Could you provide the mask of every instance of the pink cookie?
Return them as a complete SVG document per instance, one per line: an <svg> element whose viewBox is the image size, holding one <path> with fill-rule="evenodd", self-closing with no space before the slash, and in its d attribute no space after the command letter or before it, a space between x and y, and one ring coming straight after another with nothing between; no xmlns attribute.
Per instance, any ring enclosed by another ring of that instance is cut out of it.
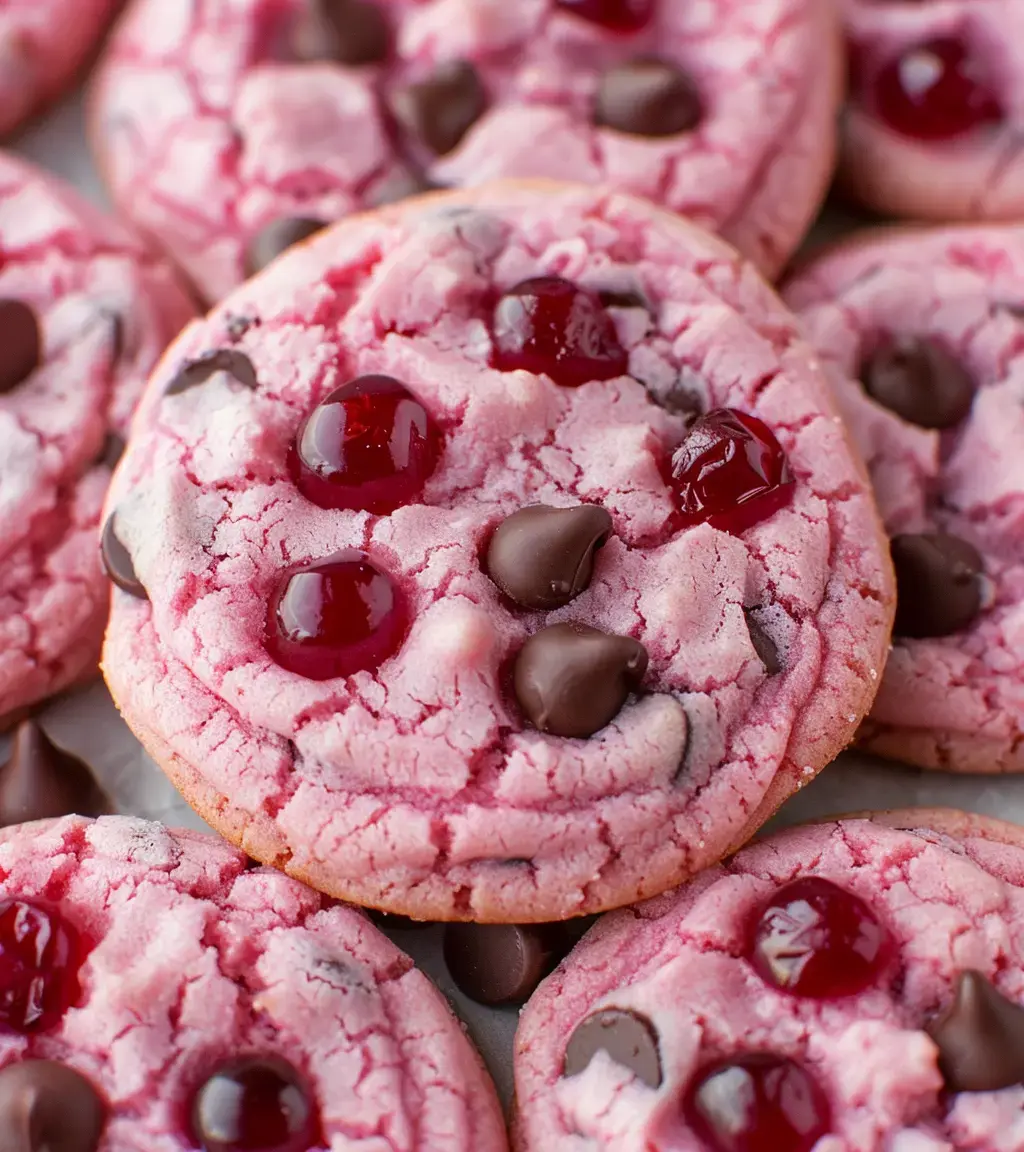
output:
<svg viewBox="0 0 1024 1152"><path fill-rule="evenodd" d="M931 0L922 3L841 0L850 50L851 92L844 123L841 177L847 188L866 204L884 213L930 220L1016 220L1024 216L1024 154L1018 144L1024 124L1024 7L1019 0Z"/></svg>
<svg viewBox="0 0 1024 1152"><path fill-rule="evenodd" d="M196 809L249 854L345 899L420 918L542 922L599 910L664 890L742 841L846 744L872 700L888 644L892 594L884 534L822 377L779 301L731 249L687 223L634 198L541 182L430 196L343 223L248 284L174 346L155 375L107 508L108 565L119 583L104 658L108 682L134 731Z"/></svg>
<svg viewBox="0 0 1024 1152"><path fill-rule="evenodd" d="M117 31L93 96L93 137L98 156L119 206L181 263L206 298L217 299L317 225L431 186L465 186L503 177L544 177L598 184L643 195L721 233L770 274L780 270L812 221L833 166L840 44L831 7L820 0L479 0L241 0L169 5L165 0L135 0Z"/></svg>
<svg viewBox="0 0 1024 1152"><path fill-rule="evenodd" d="M1023 771L1024 767L1024 469L1020 453L1024 438L1024 383L1019 356L1024 334L1024 229L978 229L931 232L887 232L846 243L804 269L788 290L788 301L799 311L808 337L821 353L854 438L863 451L892 543L899 596L895 647L861 742L875 751L919 765L963 771Z"/></svg>
<svg viewBox="0 0 1024 1152"><path fill-rule="evenodd" d="M357 1149L385 1152L505 1152L506 1140L500 1108L481 1061L434 986L361 913L336 905L274 870L252 869L245 856L212 837L125 817L70 818L6 828L0 835L0 970L0 1119L7 1147L68 1152L152 1152Z"/></svg>
<svg viewBox="0 0 1024 1152"><path fill-rule="evenodd" d="M71 84L87 58L97 45L102 33L118 7L120 0L0 0L0 135L11 131L46 103L56 98Z"/></svg>
<svg viewBox="0 0 1024 1152"><path fill-rule="evenodd" d="M0 612L0 727L21 709L95 672L110 593L96 554L95 537L118 435L124 433L145 379L165 347L194 311L168 266L147 253L140 243L53 178L11 157L0 155Z"/></svg>
<svg viewBox="0 0 1024 1152"><path fill-rule="evenodd" d="M1024 835L1020 828L958 812L913 810L794 829L753 846L672 894L604 918L540 988L523 1013L516 1041L517 1152L854 1152L1008 1152L1024 1147Z"/></svg>

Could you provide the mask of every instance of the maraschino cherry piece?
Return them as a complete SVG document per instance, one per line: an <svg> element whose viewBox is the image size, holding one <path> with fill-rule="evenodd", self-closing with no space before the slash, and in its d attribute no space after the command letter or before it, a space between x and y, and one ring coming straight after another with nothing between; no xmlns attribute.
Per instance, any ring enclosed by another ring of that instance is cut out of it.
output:
<svg viewBox="0 0 1024 1152"><path fill-rule="evenodd" d="M0 1027L22 1034L42 1032L56 1025L76 999L80 990L78 972L84 956L79 934L56 910L25 900L0 901Z"/></svg>

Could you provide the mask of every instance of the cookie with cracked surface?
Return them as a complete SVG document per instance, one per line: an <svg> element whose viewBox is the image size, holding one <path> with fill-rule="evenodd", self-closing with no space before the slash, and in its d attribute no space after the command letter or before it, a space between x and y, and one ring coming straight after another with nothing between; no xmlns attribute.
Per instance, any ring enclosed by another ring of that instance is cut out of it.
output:
<svg viewBox="0 0 1024 1152"><path fill-rule="evenodd" d="M108 584L98 558L95 537L111 469L106 456L112 437L125 431L147 376L170 340L193 314L192 305L167 264L56 179L11 156L0 154L0 554L0 726L5 726L23 709L71 684L95 675L109 600Z"/></svg>
<svg viewBox="0 0 1024 1152"><path fill-rule="evenodd" d="M418 919L557 920L622 904L668 887L723 855L844 746L869 705L888 644L892 598L886 545L868 489L808 347L797 338L794 321L749 265L718 240L638 199L571 186L515 183L425 197L344 222L245 286L174 346L153 378L108 504L139 586L116 594L103 664L124 717L188 800L229 839L333 895ZM179 391L192 363L228 348L249 362ZM259 319L236 341L234 317Z"/></svg>
<svg viewBox="0 0 1024 1152"><path fill-rule="evenodd" d="M340 906L275 870L254 868L243 854L213 837L126 817L67 818L0 830L0 960L5 984L0 1006L0 1115L9 1146L88 1152L121 1152L126 1149L302 1152L370 1145L391 1152L506 1152L503 1116L482 1062L440 995L411 962L359 912Z"/></svg>
<svg viewBox="0 0 1024 1152"><path fill-rule="evenodd" d="M1016 0L946 0L942 3L889 4L866 0L841 0L850 59L851 89L842 124L840 181L857 199L883 214L938 222L1019 220L1024 212L1024 154L1020 146L1021 126L1020 97L1024 63L1021 46L1024 12Z"/></svg>
<svg viewBox="0 0 1024 1152"><path fill-rule="evenodd" d="M212 0L170 7L164 0L134 0L113 37L93 93L91 130L95 153L119 207L181 263L204 297L215 301L287 247L323 224L429 187L465 187L500 178L547 178L599 184L645 196L721 233L769 274L778 273L811 225L834 159L841 51L832 7L817 0L712 0L699 4L665 0L322 0Z"/></svg>
<svg viewBox="0 0 1024 1152"><path fill-rule="evenodd" d="M785 292L823 360L852 435L864 454L891 543L897 578L895 644L873 710L859 737L865 748L924 767L971 772L1024 771L1024 680L1018 635L1024 606L1024 479L1018 447L1024 438L1023 380L1018 353L1024 330L1024 229L967 226L950 230L881 232L842 244L803 268Z"/></svg>
<svg viewBox="0 0 1024 1152"><path fill-rule="evenodd" d="M907 810L795 828L755 844L675 892L601 919L526 1005L515 1041L516 1152L616 1152L655 1148L684 1152L850 1152L881 1148L945 1152L1020 1147L1024 1139L1024 832L1018 827L949 810Z"/></svg>

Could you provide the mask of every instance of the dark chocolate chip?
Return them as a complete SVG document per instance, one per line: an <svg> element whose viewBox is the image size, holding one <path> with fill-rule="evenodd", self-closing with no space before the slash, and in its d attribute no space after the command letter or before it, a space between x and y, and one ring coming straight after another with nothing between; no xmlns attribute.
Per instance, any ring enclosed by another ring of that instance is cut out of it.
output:
<svg viewBox="0 0 1024 1152"><path fill-rule="evenodd" d="M246 269L249 277L261 271L292 246L306 240L326 227L326 222L318 219L298 217L287 217L271 221L250 240L246 255Z"/></svg>
<svg viewBox="0 0 1024 1152"><path fill-rule="evenodd" d="M110 801L85 763L54 745L34 721L25 719L17 728L10 757L0 769L0 827L72 814L94 817L114 811Z"/></svg>
<svg viewBox="0 0 1024 1152"><path fill-rule="evenodd" d="M0 1073L0 1146L6 1152L95 1152L99 1145L105 1121L105 1106L98 1093L86 1078L65 1065L50 1060L28 1059L7 1065Z"/></svg>
<svg viewBox="0 0 1024 1152"><path fill-rule="evenodd" d="M639 1079L651 1088L659 1088L662 1082L662 1073L656 1029L646 1017L628 1010L608 1009L589 1016L578 1026L569 1040L564 1060L563 1076L571 1077L585 1071L598 1052L604 1051L616 1063L630 1070Z"/></svg>
<svg viewBox="0 0 1024 1152"><path fill-rule="evenodd" d="M751 642L766 671L770 675L778 674L782 669L782 664L776 644L768 635L749 609L744 609L745 616Z"/></svg>
<svg viewBox="0 0 1024 1152"><path fill-rule="evenodd" d="M515 693L526 719L539 730L556 736L584 738L594 734L614 719L630 694L641 682L648 666L648 655L642 644L632 638L607 634L597 629L579 624L556 624L543 629L528 640L516 660L514 674Z"/></svg>
<svg viewBox="0 0 1024 1152"><path fill-rule="evenodd" d="M393 97L392 106L394 114L403 127L438 155L445 155L455 148L486 109L486 94L475 68L469 62L457 61L438 66L429 78L401 89Z"/></svg>
<svg viewBox="0 0 1024 1152"><path fill-rule="evenodd" d="M948 534L897 535L891 542L891 553L896 575L897 603L894 635L910 638L942 637L961 631L969 626L981 610L983 560L975 548L961 538Z"/></svg>
<svg viewBox="0 0 1024 1152"><path fill-rule="evenodd" d="M38 321L33 310L21 301L12 299L0 299L0 394L9 392L25 381L39 366L42 344Z"/></svg>
<svg viewBox="0 0 1024 1152"><path fill-rule="evenodd" d="M110 433L105 437L102 453L98 462L112 469L116 467L123 455L126 448L126 441L118 433Z"/></svg>
<svg viewBox="0 0 1024 1152"><path fill-rule="evenodd" d="M693 80L673 64L654 59L642 59L611 67L604 73L598 89L594 117L597 124L626 134L651 138L667 137L692 130L700 123L703 113L701 96Z"/></svg>
<svg viewBox="0 0 1024 1152"><path fill-rule="evenodd" d="M390 44L390 30L383 12L375 0L314 0L310 14L296 23L292 37L292 51L298 59L306 61L334 61L351 67L383 62L388 56Z"/></svg>
<svg viewBox="0 0 1024 1152"><path fill-rule="evenodd" d="M255 390L258 386L257 376L252 362L244 353L231 349L218 349L205 354L197 359L184 363L165 391L166 396L177 395L206 382L210 377L219 372L226 372L245 387Z"/></svg>
<svg viewBox="0 0 1024 1152"><path fill-rule="evenodd" d="M939 1063L948 1089L952 1091L995 1091L1024 1082L1024 1008L1004 997L982 973L975 971L966 971L960 974L952 1003L928 1029L939 1050Z"/></svg>
<svg viewBox="0 0 1024 1152"><path fill-rule="evenodd" d="M975 393L974 382L962 364L942 346L929 339L906 338L885 341L866 359L861 369L861 380L867 393L880 404L911 424L930 429L948 429L958 424L969 414Z"/></svg>
<svg viewBox="0 0 1024 1152"><path fill-rule="evenodd" d="M116 527L116 513L112 513L104 526L101 538L101 556L108 576L115 585L136 598L148 600L148 593L136 575L133 561L128 551L117 534Z"/></svg>
<svg viewBox="0 0 1024 1152"><path fill-rule="evenodd" d="M612 520L607 511L596 505L581 505L570 508L556 508L536 504L512 514L494 532L487 552L486 567L489 576L508 597L525 608L549 610L566 605L588 587L592 576L595 551L607 540L612 530Z"/></svg>
<svg viewBox="0 0 1024 1152"><path fill-rule="evenodd" d="M525 1002L544 978L569 951L578 938L562 930L562 925L529 925L450 923L444 929L444 956L449 971L458 988L470 999L485 1005L519 1004Z"/></svg>

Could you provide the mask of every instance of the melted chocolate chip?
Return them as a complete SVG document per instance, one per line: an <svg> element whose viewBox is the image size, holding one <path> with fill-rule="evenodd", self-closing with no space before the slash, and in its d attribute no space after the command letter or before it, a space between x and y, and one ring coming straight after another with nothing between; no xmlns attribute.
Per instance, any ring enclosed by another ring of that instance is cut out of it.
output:
<svg viewBox="0 0 1024 1152"><path fill-rule="evenodd" d="M746 609L744 611L751 642L766 671L770 675L778 674L782 669L782 664L776 644L764 630L750 610Z"/></svg>
<svg viewBox="0 0 1024 1152"><path fill-rule="evenodd" d="M0 769L0 827L20 823L75 814L93 817L113 811L110 801L85 763L54 745L34 721L26 720L17 727L10 758Z"/></svg>
<svg viewBox="0 0 1024 1152"><path fill-rule="evenodd" d="M116 513L112 513L104 526L101 538L101 557L108 576L115 585L136 598L148 600L148 593L136 575L133 561L128 551L117 534L116 527Z"/></svg>
<svg viewBox="0 0 1024 1152"><path fill-rule="evenodd" d="M439 66L428 79L410 85L395 94L393 101L394 114L403 127L438 155L445 155L455 148L486 109L486 94L475 68L468 62L457 61Z"/></svg>
<svg viewBox="0 0 1024 1152"><path fill-rule="evenodd" d="M929 429L948 429L960 423L970 412L975 390L974 382L961 363L944 348L932 340L906 338L886 341L862 364L861 379L866 392L880 404L910 423Z"/></svg>
<svg viewBox="0 0 1024 1152"><path fill-rule="evenodd" d="M700 94L691 78L674 65L658 60L636 60L609 68L603 75L597 93L594 117L596 124L627 134L651 138L660 138L691 131L701 122L703 112Z"/></svg>
<svg viewBox="0 0 1024 1152"><path fill-rule="evenodd" d="M245 387L255 390L258 386L257 376L251 360L243 353L230 349L218 349L205 354L197 359L183 364L165 391L165 396L177 395L206 382L210 377L219 372L226 372Z"/></svg>
<svg viewBox="0 0 1024 1152"><path fill-rule="evenodd" d="M1005 998L984 975L976 971L965 971L960 975L952 1003L928 1030L940 1051L939 1063L948 1088L952 1091L994 1091L1024 1082L1024 1008Z"/></svg>
<svg viewBox="0 0 1024 1152"><path fill-rule="evenodd" d="M387 21L380 7L372 0L314 0L311 14L296 25L292 38L292 50L298 59L307 61L329 60L350 66L368 65L384 61L388 55L390 43L390 33Z"/></svg>
<svg viewBox="0 0 1024 1152"><path fill-rule="evenodd" d="M318 219L298 217L287 217L271 221L250 240L246 255L246 269L249 276L255 275L266 267L289 248L311 237L326 227L326 222Z"/></svg>
<svg viewBox="0 0 1024 1152"><path fill-rule="evenodd" d="M566 605L588 587L592 576L595 551L607 540L612 530L612 521L607 511L597 505L582 505L571 508L556 508L535 504L508 517L493 534L486 557L486 568L489 576L508 597L525 608L549 610Z"/></svg>
<svg viewBox="0 0 1024 1152"><path fill-rule="evenodd" d="M983 559L968 542L949 534L896 535L891 542L891 553L897 581L897 605L894 635L910 638L926 638L947 636L967 628L981 611Z"/></svg>
<svg viewBox="0 0 1024 1152"><path fill-rule="evenodd" d="M485 1005L519 1004L525 1002L540 983L572 947L579 935L561 925L515 925L452 923L445 926L444 955L450 973L458 988L470 999Z"/></svg>
<svg viewBox="0 0 1024 1152"><path fill-rule="evenodd" d="M628 1010L607 1009L589 1016L576 1028L569 1041L564 1060L563 1073L564 1077L572 1077L586 1070L597 1053L603 1051L616 1063L628 1069L642 1082L655 1089L661 1085L662 1076L657 1033L651 1021L639 1014Z"/></svg>
<svg viewBox="0 0 1024 1152"><path fill-rule="evenodd" d="M0 1142L5 1152L94 1152L98 1148L105 1121L105 1107L99 1095L88 1080L67 1066L50 1060L29 1059L10 1064L0 1072Z"/></svg>
<svg viewBox="0 0 1024 1152"><path fill-rule="evenodd" d="M12 299L0 299L0 395L9 392L25 381L36 369L40 362L42 343L38 321L33 310L21 301Z"/></svg>
<svg viewBox="0 0 1024 1152"><path fill-rule="evenodd" d="M116 467L123 455L126 448L125 439L116 433L110 433L105 437L102 453L99 462L112 470Z"/></svg>
<svg viewBox="0 0 1024 1152"><path fill-rule="evenodd" d="M641 682L648 666L648 656L644 646L632 638L612 635L581 624L557 624L545 628L530 638L519 653L514 670L515 693L526 719L539 730L556 736L585 738L594 734L614 719L630 694Z"/></svg>

